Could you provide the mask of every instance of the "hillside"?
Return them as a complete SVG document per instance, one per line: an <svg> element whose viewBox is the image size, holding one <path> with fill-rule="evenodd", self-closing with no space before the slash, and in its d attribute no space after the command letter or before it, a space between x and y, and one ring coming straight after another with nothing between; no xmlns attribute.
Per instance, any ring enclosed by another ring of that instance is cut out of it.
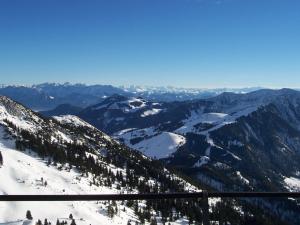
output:
<svg viewBox="0 0 300 225"><path fill-rule="evenodd" d="M100 129L104 130L130 147L140 151L153 158L158 158L171 168L175 168L194 179L220 191L233 190L287 191L298 191L300 187L300 151L300 92L288 89L280 90L261 90L245 94L227 93L205 100L200 100L164 103L147 101L143 99L135 99L122 96L109 97L103 102L97 105L89 107L79 113L78 116L85 119ZM293 212L299 212L299 207L296 202L287 203ZM142 102L141 107L131 110L138 102Z"/></svg>

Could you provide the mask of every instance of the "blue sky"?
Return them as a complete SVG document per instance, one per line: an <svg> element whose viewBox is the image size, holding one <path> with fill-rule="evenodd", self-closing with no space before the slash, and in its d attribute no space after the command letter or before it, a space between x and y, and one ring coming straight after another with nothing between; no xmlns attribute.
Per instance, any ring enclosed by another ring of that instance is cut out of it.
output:
<svg viewBox="0 0 300 225"><path fill-rule="evenodd" d="M167 85L183 87L240 87L253 86L278 87L300 87L300 0L80 0L0 0L0 83L13 84L27 84L45 82L69 82L95 83L119 85L137 84L158 86Z"/></svg>

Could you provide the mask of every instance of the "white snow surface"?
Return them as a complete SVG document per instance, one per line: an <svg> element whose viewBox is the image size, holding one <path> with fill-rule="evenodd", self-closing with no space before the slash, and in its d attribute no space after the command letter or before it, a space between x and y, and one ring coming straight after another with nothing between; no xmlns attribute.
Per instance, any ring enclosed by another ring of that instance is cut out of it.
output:
<svg viewBox="0 0 300 225"><path fill-rule="evenodd" d="M284 180L285 186L288 190L293 191L300 191L300 179L295 177L286 177Z"/></svg>
<svg viewBox="0 0 300 225"><path fill-rule="evenodd" d="M158 114L162 111L162 109L158 109L154 108L153 109L144 111L141 115L141 117L145 117Z"/></svg>
<svg viewBox="0 0 300 225"><path fill-rule="evenodd" d="M192 111L190 117L183 121L184 125L175 131L178 133L185 134L189 132L193 132L196 133L194 126L200 123L215 124L220 123L225 121L225 119L228 115L229 114L219 113L203 113L195 111Z"/></svg>
<svg viewBox="0 0 300 225"><path fill-rule="evenodd" d="M54 116L53 118L63 124L71 124L77 127L84 127L86 126L92 128L94 127L92 126L88 123L76 116L72 115L63 115L61 116Z"/></svg>
<svg viewBox="0 0 300 225"><path fill-rule="evenodd" d="M176 130L175 133L185 134L189 132L191 132L205 135L226 125L231 124L236 122L236 120L242 116L246 116L258 109L258 106L253 106L251 107L247 107L239 111L230 113L220 113L214 112L208 113L204 113L196 111L191 111L191 115L186 119L183 121L184 125ZM194 126L198 124L208 124L212 125L212 127L206 130L198 132Z"/></svg>
<svg viewBox="0 0 300 225"><path fill-rule="evenodd" d="M146 155L150 157L159 159L161 158L165 158L169 156L173 153L176 152L179 147L185 144L186 140L182 135L177 134L169 132L164 132L160 133L156 131L154 127L142 129L130 129L122 130L115 135L120 138L124 139L126 145L130 147L140 151ZM135 144L131 144L130 141L135 138L141 138L142 140Z"/></svg>
<svg viewBox="0 0 300 225"><path fill-rule="evenodd" d="M72 125L76 127L89 127L87 128L97 129L91 125L80 118L76 116L72 115L63 115L61 116L54 116L53 118L62 124L67 124ZM69 143L71 143L74 141L71 139L66 135L60 132L56 132L62 137L62 139ZM108 140L112 140L111 137L104 133L103 132L103 137L107 139Z"/></svg>
<svg viewBox="0 0 300 225"><path fill-rule="evenodd" d="M36 126L32 123L31 123L27 120L22 119L22 114L21 116L17 116L12 114L8 112L4 106L0 105L0 123L3 123L4 118L5 119L17 126L19 128L26 130L31 130L29 131L35 132L36 130Z"/></svg>
<svg viewBox="0 0 300 225"><path fill-rule="evenodd" d="M141 151L142 152L146 155L153 158L165 158L169 156L177 150L180 146L184 145L186 141L185 137L184 137L180 135L168 132L162 132L162 133L152 137L148 139L146 139L132 146L134 148Z"/></svg>

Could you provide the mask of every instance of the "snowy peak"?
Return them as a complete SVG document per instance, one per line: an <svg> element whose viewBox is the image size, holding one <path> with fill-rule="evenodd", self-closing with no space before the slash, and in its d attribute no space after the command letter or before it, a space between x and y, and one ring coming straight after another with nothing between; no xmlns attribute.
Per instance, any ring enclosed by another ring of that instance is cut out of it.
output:
<svg viewBox="0 0 300 225"><path fill-rule="evenodd" d="M5 112L13 116L21 117L25 115L27 110L27 112L30 111L26 109L21 105L15 102L9 98L4 96L0 96L0 100L1 112Z"/></svg>
<svg viewBox="0 0 300 225"><path fill-rule="evenodd" d="M83 120L76 116L72 115L64 115L62 116L54 116L53 118L58 121L62 124L66 124L77 127L86 127L93 128L93 129L95 128Z"/></svg>
<svg viewBox="0 0 300 225"><path fill-rule="evenodd" d="M44 119L40 117L35 113L29 109L26 108L20 104L15 102L9 98L8 98L4 96L0 96L0 123L5 125L6 121L7 121L15 125L16 127L27 130L36 131L38 127L39 127L44 123Z"/></svg>
<svg viewBox="0 0 300 225"><path fill-rule="evenodd" d="M27 132L27 135L37 136L44 141L57 144L62 146L66 143L70 144L75 143L80 143L90 145L98 145L105 146L114 142L110 137L95 128L91 125L76 116L68 115L57 117L53 119L45 119L38 114L6 97L0 97L0 124L3 126L8 128L14 136L20 136L19 132Z"/></svg>

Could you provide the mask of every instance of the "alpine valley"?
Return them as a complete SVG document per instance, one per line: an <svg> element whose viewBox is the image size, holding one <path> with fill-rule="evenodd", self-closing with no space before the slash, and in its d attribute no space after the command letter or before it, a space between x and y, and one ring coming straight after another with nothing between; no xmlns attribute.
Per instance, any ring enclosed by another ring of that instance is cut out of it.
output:
<svg viewBox="0 0 300 225"><path fill-rule="evenodd" d="M161 97L153 97L167 94L155 90L139 92L135 90L105 86L105 92L97 86L99 94L95 95L94 89L85 86L69 85L50 85L61 90L63 94L67 87L69 94L64 96L75 96L73 89L81 93L79 98L65 97L54 103L48 104L59 97L58 90L51 92L47 85L31 87L3 87L1 91L15 88L22 89L22 93L0 97L0 150L1 154L0 169L0 194L47 194L156 193L210 190L227 191L300 191L300 92L291 89L271 90L266 89L217 93L201 98L190 97L178 100L175 96L180 96L183 92L171 91L175 101L165 100ZM198 200L167 200L169 201L75 202L38 203L10 202L0 202L0 224L21 225L42 224L41 221L53 224L127 224L202 224L202 203ZM210 199L210 220L218 224L299 224L298 218L300 210L299 201L294 199L284 200L267 199L263 200L227 199ZM32 92L37 93L39 101L31 100ZM37 109L51 109L47 111L33 112Z"/></svg>

